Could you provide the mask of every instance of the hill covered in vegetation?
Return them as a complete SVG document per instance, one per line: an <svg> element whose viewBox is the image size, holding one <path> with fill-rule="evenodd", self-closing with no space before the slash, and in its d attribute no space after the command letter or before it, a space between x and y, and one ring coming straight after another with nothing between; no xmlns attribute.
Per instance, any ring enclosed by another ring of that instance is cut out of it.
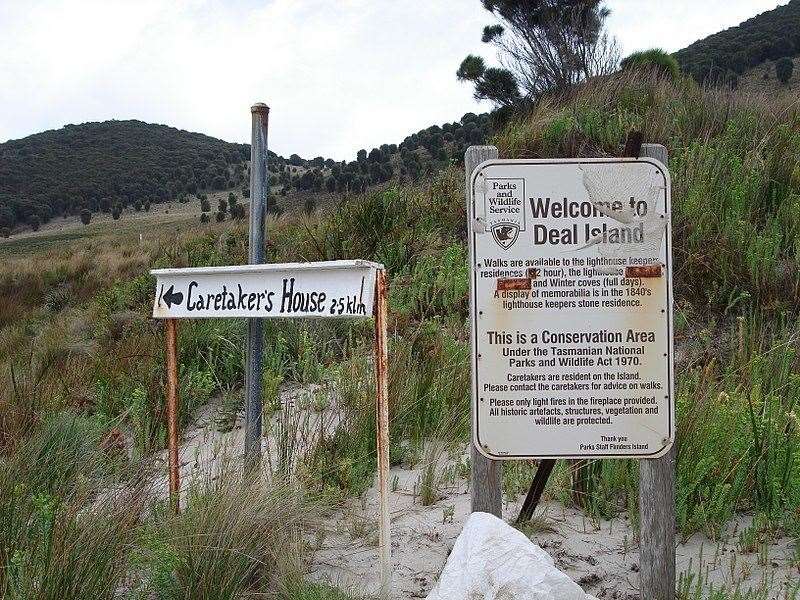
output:
<svg viewBox="0 0 800 600"><path fill-rule="evenodd" d="M27 225L35 228L54 217L89 212L112 212L115 207L139 209L150 204L203 193L241 187L245 197L248 193L250 145L230 143L201 134L134 120L114 121L72 125L0 144L0 229L10 233L16 227ZM393 179L415 181L422 176L430 175L454 161L460 162L467 145L484 142L490 131L489 116L467 113L461 120L426 128L410 135L401 144L384 144L370 151L360 150L354 160L338 162L324 157L305 159L296 154L286 158L270 152L269 167L275 193L284 194L293 189L299 192L363 192L367 187Z"/></svg>
<svg viewBox="0 0 800 600"><path fill-rule="evenodd" d="M110 212L115 203L125 206L137 203L157 202L205 189L225 189L243 181L243 161L249 158L249 146L229 143L201 134L130 120L72 125L0 144L0 227L13 227L18 223L44 222L56 216L76 213L83 209Z"/></svg>
<svg viewBox="0 0 800 600"><path fill-rule="evenodd" d="M738 26L729 28L698 41L675 53L682 70L692 75L698 82L721 83L736 83L740 75L765 62L800 55L800 0L791 0L787 4L760 14L745 21Z"/></svg>

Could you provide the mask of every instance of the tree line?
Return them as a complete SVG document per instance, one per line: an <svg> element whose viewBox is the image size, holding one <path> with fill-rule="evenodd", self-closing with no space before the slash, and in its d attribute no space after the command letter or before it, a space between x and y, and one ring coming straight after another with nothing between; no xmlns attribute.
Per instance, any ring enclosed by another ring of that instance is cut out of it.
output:
<svg viewBox="0 0 800 600"><path fill-rule="evenodd" d="M738 84L738 77L746 71L767 61L776 61L776 77L785 84L792 75L792 65L789 57L800 55L800 0L791 0L789 3L758 15L740 24L698 41L675 53L682 70L691 75L700 83L725 83L733 85Z"/></svg>

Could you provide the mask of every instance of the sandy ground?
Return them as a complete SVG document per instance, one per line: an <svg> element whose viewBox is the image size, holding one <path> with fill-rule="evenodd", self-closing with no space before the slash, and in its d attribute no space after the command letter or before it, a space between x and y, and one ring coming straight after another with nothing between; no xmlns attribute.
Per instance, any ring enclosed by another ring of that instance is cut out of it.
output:
<svg viewBox="0 0 800 600"><path fill-rule="evenodd" d="M392 483L391 508L393 583L396 598L424 598L432 588L469 513L470 499L467 480L460 476L458 465L464 458L441 456L436 460L441 475L438 501L423 507L419 493L422 468L393 468L389 479ZM542 504L526 534L554 557L557 565L590 593L601 599L638 599L638 548L635 534L626 514L610 521L594 521L581 512L552 501ZM751 525L752 515L737 515L719 541L697 534L677 546L678 573L702 575L716 586L769 590L769 598L784 599L788 589L800 579L799 564L793 563L794 541L787 538L769 539L757 549L743 553L738 534ZM360 498L350 500L326 520L324 534L317 537L309 576L361 594L378 589L377 492L374 486ZM242 414L238 414L232 429L220 432L220 406L212 403L202 409L184 435L180 453L183 496L189 487L219 470L229 460L237 461L243 446ZM269 422L274 432L283 427L295 432L292 456L299 456L320 431L331 432L337 424L336 403L319 405L313 398L327 395L323 388L293 386L281 390L283 409L274 413ZM166 452L157 455L154 469L156 487L164 498L167 494ZM265 472L276 471L278 451L267 438L264 442ZM504 504L503 517L510 522L517 517L523 497Z"/></svg>
<svg viewBox="0 0 800 600"><path fill-rule="evenodd" d="M594 521L581 512L554 502L545 502L538 510L531 528L527 530L532 540L554 557L557 566L581 585L585 591L603 599L638 599L638 549L633 528L626 517L608 521ZM391 495L392 555L394 566L394 589L401 598L424 598L433 586L470 511L470 497L465 480L446 490L442 499L431 506L422 506L414 492L421 474L418 470L392 469L392 477L398 477L400 487ZM677 571L686 575L702 573L709 583L745 589L768 589L770 598L784 598L786 590L798 582L798 567L792 565L793 541L785 538L773 540L759 551L744 554L739 551L738 532L751 524L752 516L739 515L728 527L722 539L716 542L698 534L677 546ZM333 583L345 589L378 589L376 536L370 530L361 537L354 537L347 520L377 515L376 492L372 488L362 502L353 502L350 513L342 513L340 522L345 528L329 538L317 553L312 573L315 578ZM512 522L518 514L523 497L503 506L503 518Z"/></svg>

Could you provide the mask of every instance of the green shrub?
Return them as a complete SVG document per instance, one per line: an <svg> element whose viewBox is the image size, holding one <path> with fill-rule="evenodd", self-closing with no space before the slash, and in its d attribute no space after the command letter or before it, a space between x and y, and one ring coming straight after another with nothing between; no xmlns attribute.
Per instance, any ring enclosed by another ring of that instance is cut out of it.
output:
<svg viewBox="0 0 800 600"><path fill-rule="evenodd" d="M678 62L674 56L659 48L655 48L647 50L635 52L630 55L621 61L620 65L624 70L633 69L641 69L654 72L661 76L665 76L671 79L677 79L680 74L680 68Z"/></svg>

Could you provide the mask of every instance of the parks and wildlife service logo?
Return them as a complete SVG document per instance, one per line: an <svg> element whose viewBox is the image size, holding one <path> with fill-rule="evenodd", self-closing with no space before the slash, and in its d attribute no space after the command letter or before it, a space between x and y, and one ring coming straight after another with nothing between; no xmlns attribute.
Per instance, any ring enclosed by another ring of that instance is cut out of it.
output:
<svg viewBox="0 0 800 600"><path fill-rule="evenodd" d="M492 236L497 244L504 249L508 249L515 243L519 236L520 228L519 223L507 222L499 222L492 224L491 229Z"/></svg>
<svg viewBox="0 0 800 600"><path fill-rule="evenodd" d="M526 230L526 219L524 202L525 192L525 182L523 178L486 178L485 185L484 207L486 218L486 228L490 231L495 242L500 248L507 250L515 244L519 237L521 232Z"/></svg>

